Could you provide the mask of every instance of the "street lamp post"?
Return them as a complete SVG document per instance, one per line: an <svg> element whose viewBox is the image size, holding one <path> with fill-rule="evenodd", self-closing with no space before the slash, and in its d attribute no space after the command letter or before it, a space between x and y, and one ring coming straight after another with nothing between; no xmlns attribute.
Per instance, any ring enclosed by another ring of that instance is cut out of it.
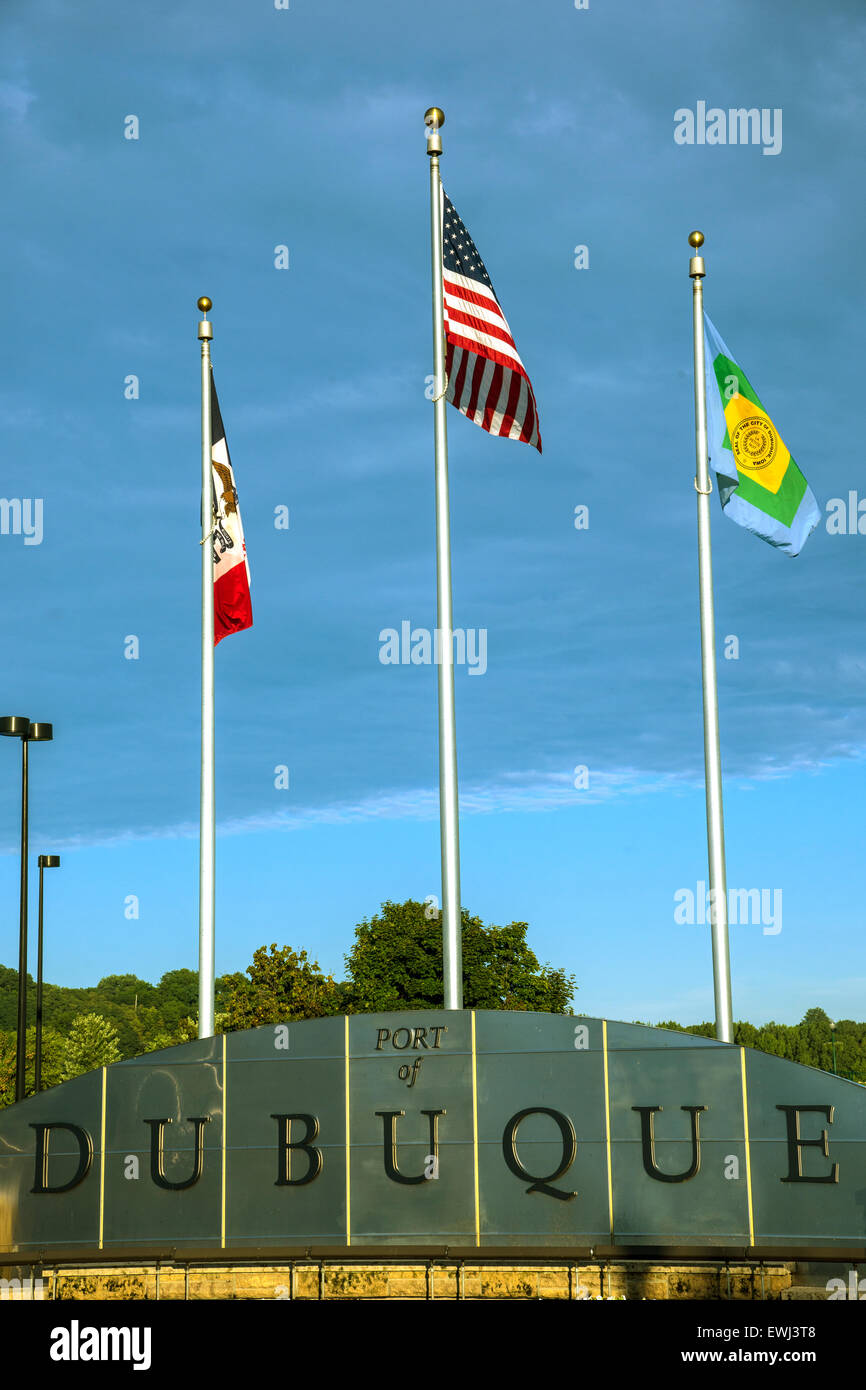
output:
<svg viewBox="0 0 866 1390"><path fill-rule="evenodd" d="M836 1050L836 1041L835 1037L836 1027L836 1022L831 1021L830 1024L833 1054L833 1070L834 1074L837 1074Z"/></svg>
<svg viewBox="0 0 866 1390"><path fill-rule="evenodd" d="M38 859L39 877L38 914L38 940L36 1010L35 1063L35 1093L39 1093L41 1089L43 1014L42 996L43 992L43 889L44 869L60 867L60 857L56 855L39 855Z"/></svg>
<svg viewBox="0 0 866 1390"><path fill-rule="evenodd" d="M22 716L0 717L0 735L20 738L22 743L22 787L19 949L16 1049L16 1079L15 1096L16 1102L24 1099L26 1080L26 1002L28 894L28 742L50 741L53 737L53 726L49 723L41 722L35 723Z"/></svg>

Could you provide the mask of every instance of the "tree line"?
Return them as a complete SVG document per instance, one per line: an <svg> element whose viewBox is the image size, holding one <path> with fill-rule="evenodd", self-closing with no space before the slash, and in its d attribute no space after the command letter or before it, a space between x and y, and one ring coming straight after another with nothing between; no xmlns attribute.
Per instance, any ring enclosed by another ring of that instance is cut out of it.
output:
<svg viewBox="0 0 866 1390"><path fill-rule="evenodd" d="M217 1031L231 1031L285 1021L354 1013L442 1008L442 946L440 916L427 904L411 900L401 903L386 901L375 915L357 925L343 981L323 972L306 950L273 944L258 948L247 971L224 975L215 980L215 1022ZM43 987L43 1089L102 1065L186 1042L197 1035L198 976L194 970L167 971L156 985L130 974L104 977L96 986L78 989L47 984ZM464 1000L466 1008L518 1010L571 1014L576 981L566 970L541 963L527 942L527 922L488 926L464 909L462 916ZM811 1008L799 1025L737 1023L735 1042L831 1071L834 1037L838 1073L866 1082L866 1025L842 1020L832 1029L826 1012ZM0 1108L14 1100L17 999L17 971L0 966ZM26 1037L27 1094L34 1089L34 1029ZM709 1036L715 1031L711 1022L684 1027L668 1021L657 1026ZM35 1018L35 986L28 975L28 1020Z"/></svg>

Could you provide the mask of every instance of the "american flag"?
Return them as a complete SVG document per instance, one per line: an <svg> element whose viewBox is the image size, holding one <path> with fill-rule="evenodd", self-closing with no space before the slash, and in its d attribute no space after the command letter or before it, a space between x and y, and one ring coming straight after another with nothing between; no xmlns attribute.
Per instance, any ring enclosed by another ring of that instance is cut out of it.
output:
<svg viewBox="0 0 866 1390"><path fill-rule="evenodd" d="M447 385L446 400L489 433L529 443L542 450L534 392L481 258L457 211L443 190L443 254Z"/></svg>

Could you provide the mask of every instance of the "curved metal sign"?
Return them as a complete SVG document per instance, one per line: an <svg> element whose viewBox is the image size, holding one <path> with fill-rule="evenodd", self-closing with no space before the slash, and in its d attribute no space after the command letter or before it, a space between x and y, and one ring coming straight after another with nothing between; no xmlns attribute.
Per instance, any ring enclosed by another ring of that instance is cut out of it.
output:
<svg viewBox="0 0 866 1390"><path fill-rule="evenodd" d="M334 1254L369 1251L595 1253L835 1251L866 1255L866 1088L814 1069L713 1040L618 1022L532 1013L426 1011L292 1022L203 1040L122 1062L52 1089L0 1113L0 1261L19 1263L42 1258L100 1259L165 1256Z"/></svg>

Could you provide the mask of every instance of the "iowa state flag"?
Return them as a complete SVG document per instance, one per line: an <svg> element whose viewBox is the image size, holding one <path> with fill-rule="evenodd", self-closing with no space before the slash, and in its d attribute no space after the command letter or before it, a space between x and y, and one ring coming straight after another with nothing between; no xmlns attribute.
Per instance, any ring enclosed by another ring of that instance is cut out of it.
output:
<svg viewBox="0 0 866 1390"><path fill-rule="evenodd" d="M248 562L235 482L212 373L211 375L212 464L214 525L213 535L214 555L214 642L215 646L224 636L252 627L252 617Z"/></svg>

